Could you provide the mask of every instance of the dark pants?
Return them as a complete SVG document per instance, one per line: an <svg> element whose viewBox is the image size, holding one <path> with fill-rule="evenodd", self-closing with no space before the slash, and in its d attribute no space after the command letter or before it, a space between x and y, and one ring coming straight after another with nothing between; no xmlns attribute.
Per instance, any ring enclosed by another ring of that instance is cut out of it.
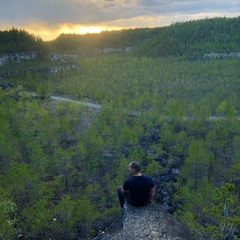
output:
<svg viewBox="0 0 240 240"><path fill-rule="evenodd" d="M128 204L132 205L131 197L130 196L128 192L124 193L122 191L123 187L121 186L119 186L117 190L118 191L118 195L119 201L121 208L123 208L123 206L125 202L125 200Z"/></svg>

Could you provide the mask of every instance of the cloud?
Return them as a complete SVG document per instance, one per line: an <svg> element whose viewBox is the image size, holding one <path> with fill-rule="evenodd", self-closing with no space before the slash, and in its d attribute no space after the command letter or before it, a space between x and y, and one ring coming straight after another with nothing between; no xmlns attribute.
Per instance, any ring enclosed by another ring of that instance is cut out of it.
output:
<svg viewBox="0 0 240 240"><path fill-rule="evenodd" d="M223 0L20 0L0 0L0 29L5 29L13 26L16 27L32 29L36 32L59 32L62 27L67 25L69 29L74 29L78 26L91 26L120 27L124 28L129 26L134 27L146 27L161 26L164 24L169 24L175 21L179 21L198 18L200 17L223 16L231 17L234 16L239 16L240 8L240 0L231 0L227 1Z"/></svg>
<svg viewBox="0 0 240 240"><path fill-rule="evenodd" d="M158 14L168 15L174 13L193 13L219 11L230 11L240 9L240 3L237 1L232 1L210 0L206 1L194 0L171 0L173 1L165 0L86 0L38 0L20 0L22 1L14 0L0 0L2 7L1 6L0 14L1 18L13 22L20 22L25 23L29 20L37 19L41 21L45 21L51 24L65 22L88 24L93 24L106 21L116 20L120 18L132 18L145 15Z"/></svg>

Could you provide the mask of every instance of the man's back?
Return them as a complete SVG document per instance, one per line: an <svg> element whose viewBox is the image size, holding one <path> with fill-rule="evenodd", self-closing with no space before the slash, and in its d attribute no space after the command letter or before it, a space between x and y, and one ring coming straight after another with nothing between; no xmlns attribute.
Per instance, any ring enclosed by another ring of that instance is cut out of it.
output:
<svg viewBox="0 0 240 240"><path fill-rule="evenodd" d="M131 203L129 204L136 206L142 206L146 205L149 201L150 191L154 186L154 184L152 178L148 176L142 175L138 176L133 176L129 179L126 180L123 186L123 188L125 191L129 191L130 199L131 197Z"/></svg>
<svg viewBox="0 0 240 240"><path fill-rule="evenodd" d="M125 181L123 186L119 186L118 189L118 194L120 205L123 209L123 207L125 200L131 205L136 206L143 206L150 202L152 202L154 195L154 183L152 178L148 176L142 175L140 171L141 167L139 163L135 161L131 161L129 165L129 171L132 176L131 178Z"/></svg>

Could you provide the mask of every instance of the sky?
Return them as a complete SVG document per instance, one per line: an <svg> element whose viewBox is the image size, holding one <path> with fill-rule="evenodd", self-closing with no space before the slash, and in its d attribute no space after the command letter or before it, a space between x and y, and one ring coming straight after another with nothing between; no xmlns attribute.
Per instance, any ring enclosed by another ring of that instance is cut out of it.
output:
<svg viewBox="0 0 240 240"><path fill-rule="evenodd" d="M54 39L62 33L72 33L81 34L97 32L108 30L117 30L129 28L155 27L168 26L174 22L178 22L215 17L236 17L240 16L240 0L146 0L0 0L0 31L7 30L12 28L23 29L41 38L45 41Z"/></svg>

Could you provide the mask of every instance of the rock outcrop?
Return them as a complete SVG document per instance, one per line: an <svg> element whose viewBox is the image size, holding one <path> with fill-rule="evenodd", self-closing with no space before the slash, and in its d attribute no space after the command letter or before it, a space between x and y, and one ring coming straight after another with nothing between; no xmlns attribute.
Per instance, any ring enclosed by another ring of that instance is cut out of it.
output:
<svg viewBox="0 0 240 240"><path fill-rule="evenodd" d="M185 226L172 215L165 210L162 206L153 203L143 207L134 207L125 203L123 210L123 222L122 239L125 240L185 240L193 240L194 238L191 233L189 229Z"/></svg>
<svg viewBox="0 0 240 240"><path fill-rule="evenodd" d="M203 56L203 58L236 58L240 57L240 52L236 52L224 53L216 53L213 52L209 53L205 53Z"/></svg>
<svg viewBox="0 0 240 240"><path fill-rule="evenodd" d="M7 54L3 53L0 53L0 66L3 65L8 64L6 63L12 62L21 63L19 62L27 60L29 61L37 58L37 53L35 52L22 52L20 53L11 53Z"/></svg>
<svg viewBox="0 0 240 240"><path fill-rule="evenodd" d="M125 47L121 48L106 48L102 50L99 50L99 53L103 54L112 53L121 53L132 52L132 47Z"/></svg>
<svg viewBox="0 0 240 240"><path fill-rule="evenodd" d="M154 203L152 203L144 207L134 207L128 204L124 204L122 220L122 228L118 233L112 234L107 231L100 231L98 235L94 240L196 240L188 228L176 218L168 212L165 209L162 205L158 205Z"/></svg>
<svg viewBox="0 0 240 240"><path fill-rule="evenodd" d="M50 53L43 54L36 52L17 52L15 53L0 53L0 66L3 65L7 64L11 62L18 63L20 63L24 61L29 61L43 58L44 60L55 61L60 61L64 62L68 60L69 59L74 59L79 58L83 56L82 54L59 54L52 52L48 52Z"/></svg>
<svg viewBox="0 0 240 240"><path fill-rule="evenodd" d="M67 63L67 64L59 66L50 66L44 67L46 66L40 67L32 67L16 69L12 70L2 71L0 74L0 78L4 78L12 75L23 74L28 73L26 72L37 73L51 73L49 74L56 73L62 71L69 71L73 70L80 69L80 68L79 64L75 63Z"/></svg>

